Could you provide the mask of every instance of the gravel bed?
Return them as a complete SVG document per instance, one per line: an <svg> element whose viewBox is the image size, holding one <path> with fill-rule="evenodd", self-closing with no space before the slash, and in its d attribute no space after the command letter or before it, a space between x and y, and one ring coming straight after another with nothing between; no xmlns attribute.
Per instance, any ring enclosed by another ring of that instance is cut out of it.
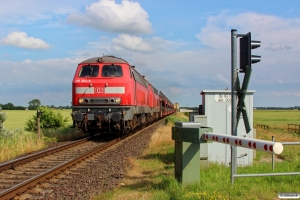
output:
<svg viewBox="0 0 300 200"><path fill-rule="evenodd" d="M97 156L97 161L88 161L87 164L79 168L66 171L69 175L63 181L59 181L56 183L51 183L51 189L53 192L46 194L42 199L81 199L79 200L89 199L93 196L113 189L120 185L121 181L124 177L130 165L128 161L128 157L135 158L140 157L147 146L153 133L158 127L163 125L162 121L147 130L119 144L115 147L105 151L101 156Z"/></svg>

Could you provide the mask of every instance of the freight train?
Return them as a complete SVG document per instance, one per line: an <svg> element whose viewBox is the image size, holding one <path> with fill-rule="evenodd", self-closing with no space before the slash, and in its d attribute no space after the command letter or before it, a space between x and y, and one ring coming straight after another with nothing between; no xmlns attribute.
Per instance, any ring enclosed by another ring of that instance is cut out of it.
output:
<svg viewBox="0 0 300 200"><path fill-rule="evenodd" d="M89 132L92 136L96 133L115 133L119 135L127 133L141 126L152 122L160 118L175 112L173 103L160 91L159 91L150 83L131 65L124 59L113 56L104 56L91 58L79 63L72 82L72 112L71 114L74 126L85 132Z"/></svg>

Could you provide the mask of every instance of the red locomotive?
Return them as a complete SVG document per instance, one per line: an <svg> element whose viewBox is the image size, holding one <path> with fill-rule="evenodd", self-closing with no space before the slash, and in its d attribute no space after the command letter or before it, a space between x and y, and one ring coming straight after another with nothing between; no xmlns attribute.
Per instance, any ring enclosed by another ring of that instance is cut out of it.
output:
<svg viewBox="0 0 300 200"><path fill-rule="evenodd" d="M172 113L175 111L174 106L170 100L162 93L155 88L141 75L135 69L135 67L130 65L126 60L112 56L105 56L88 59L78 64L72 84L72 114L73 124L83 131L88 132L92 135L96 132L103 133L113 133L122 134L130 131L141 125L149 123L159 118Z"/></svg>

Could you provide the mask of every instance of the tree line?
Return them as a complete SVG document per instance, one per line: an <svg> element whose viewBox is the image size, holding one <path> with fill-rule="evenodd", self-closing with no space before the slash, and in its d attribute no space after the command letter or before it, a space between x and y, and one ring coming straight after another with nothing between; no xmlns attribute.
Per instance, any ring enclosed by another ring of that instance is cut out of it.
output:
<svg viewBox="0 0 300 200"><path fill-rule="evenodd" d="M254 107L254 109L263 110L300 110L300 106L296 106L292 107Z"/></svg>
<svg viewBox="0 0 300 200"><path fill-rule="evenodd" d="M2 108L2 110L27 110L25 109L32 110L37 110L41 105L41 101L38 99L34 99L28 102L28 107L20 106L16 106L12 103L8 102L10 103L2 104L0 102L0 108ZM60 109L71 109L71 106L59 106L57 107L53 105L45 105L46 107Z"/></svg>

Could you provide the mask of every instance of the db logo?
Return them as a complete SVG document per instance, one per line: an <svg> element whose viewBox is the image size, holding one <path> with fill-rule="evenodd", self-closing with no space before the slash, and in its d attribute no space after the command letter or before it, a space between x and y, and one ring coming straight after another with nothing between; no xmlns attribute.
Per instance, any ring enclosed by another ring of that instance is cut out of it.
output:
<svg viewBox="0 0 300 200"><path fill-rule="evenodd" d="M95 93L104 93L104 88L95 88Z"/></svg>

